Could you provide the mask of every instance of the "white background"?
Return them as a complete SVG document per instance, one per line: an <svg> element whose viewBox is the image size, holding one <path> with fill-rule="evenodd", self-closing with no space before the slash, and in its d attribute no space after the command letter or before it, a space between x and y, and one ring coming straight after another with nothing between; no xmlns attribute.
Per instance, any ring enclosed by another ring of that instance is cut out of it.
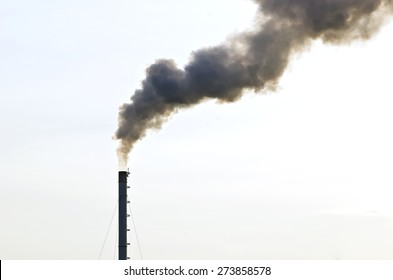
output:
<svg viewBox="0 0 393 280"><path fill-rule="evenodd" d="M388 24L371 41L342 46L326 46L317 41L307 50L294 58L281 80L277 92L249 93L237 103L221 105L209 102L178 113L158 132L150 132L135 148L130 157L132 208L144 259L393 259L392 157L393 87L391 77L393 24ZM221 43L229 35L252 27L256 6L249 0L217 0L51 1L5 0L0 10L0 168L0 259L98 259L116 202L117 180L116 142L112 140L117 124L118 107L128 100L143 78L145 68L157 58L174 58L180 66L187 63L190 53L199 48ZM116 228L113 223L101 259L116 258ZM133 232L130 232L130 258L141 259Z"/></svg>
<svg viewBox="0 0 393 280"><path fill-rule="evenodd" d="M2 279L7 280L14 280L37 279L44 280L56 278L60 280L93 278L94 279L206 279L265 279L278 280L293 279L312 280L316 278L323 280L334 279L342 280L349 279L376 279L383 280L391 279L393 275L391 268L392 266L392 261L260 261L241 261L237 260L227 261L218 260L214 261L176 261L134 261L130 262L120 261L5 261L2 265ZM124 270L130 267L135 270L144 268L155 269L177 269L181 266L186 274L189 269L208 269L210 273L206 276L150 276L124 275ZM263 266L271 268L271 275L254 275L250 276L236 275L217 275L219 271L218 267L258 267Z"/></svg>

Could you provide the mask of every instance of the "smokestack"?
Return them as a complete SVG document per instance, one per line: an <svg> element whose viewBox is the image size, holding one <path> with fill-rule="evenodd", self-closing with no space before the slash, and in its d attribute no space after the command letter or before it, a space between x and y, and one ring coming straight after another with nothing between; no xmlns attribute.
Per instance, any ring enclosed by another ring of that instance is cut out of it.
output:
<svg viewBox="0 0 393 280"><path fill-rule="evenodd" d="M126 171L119 171L118 194L118 202L119 206L118 219L118 240L119 238L118 256L119 260L127 260L127 202L128 204L127 197L127 178L130 172Z"/></svg>
<svg viewBox="0 0 393 280"><path fill-rule="evenodd" d="M159 129L172 114L210 99L214 99L221 103L237 101L247 91L261 92L262 89L274 88L285 70L292 56L306 48L315 40L320 40L326 43L347 43L355 39L369 39L393 11L393 0L254 0L259 6L256 23L253 30L232 36L230 40L219 45L194 51L188 64L183 68L179 68L173 60L167 59L158 60L147 68L141 89L136 90L129 103L121 105L119 115L119 125L115 137L121 142L118 151L120 167L126 165L128 155L135 143L146 135L148 129Z"/></svg>

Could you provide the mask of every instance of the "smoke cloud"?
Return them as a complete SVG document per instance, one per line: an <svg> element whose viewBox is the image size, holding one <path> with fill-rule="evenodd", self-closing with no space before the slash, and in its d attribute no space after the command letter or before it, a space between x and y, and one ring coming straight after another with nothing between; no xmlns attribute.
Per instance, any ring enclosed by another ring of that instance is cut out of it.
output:
<svg viewBox="0 0 393 280"><path fill-rule="evenodd" d="M120 165L126 166L128 155L137 141L145 136L147 130L153 128L159 129L169 116L181 109L195 105L209 99L215 99L221 102L233 102L239 99L246 90L260 91L265 88L274 87L285 70L292 55L302 50L314 40L319 39L327 43L347 43L355 39L368 39L393 12L393 0L254 0L259 6L256 23L253 31L239 34L218 46L201 49L192 53L190 61L183 69L178 68L173 60L167 59L158 60L147 68L146 77L142 82L142 88L135 91L130 103L123 104L120 108L119 117L119 126L114 137L121 141L118 150Z"/></svg>

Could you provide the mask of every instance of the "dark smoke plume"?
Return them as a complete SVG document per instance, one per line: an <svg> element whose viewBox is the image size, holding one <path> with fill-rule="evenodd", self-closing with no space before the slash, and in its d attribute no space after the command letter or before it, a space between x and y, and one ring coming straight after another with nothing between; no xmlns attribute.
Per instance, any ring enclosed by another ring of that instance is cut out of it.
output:
<svg viewBox="0 0 393 280"><path fill-rule="evenodd" d="M125 165L127 161L127 156L136 142L143 137L149 128L159 128L168 117L180 109L194 105L208 99L215 99L222 102L233 102L240 98L244 90L253 90L257 92L264 88L274 86L285 70L291 55L303 49L313 40L318 39L328 43L345 43L355 39L368 39L378 28L393 10L393 0L253 0L259 4L257 25L253 31L239 34L230 40L218 46L202 49L193 53L189 63L182 69L178 68L173 60L165 59L158 60L146 69L146 78L142 82L142 88L137 90L131 98L131 103L122 105L119 114L119 126L115 136L120 140L120 146L118 152L121 165Z"/></svg>

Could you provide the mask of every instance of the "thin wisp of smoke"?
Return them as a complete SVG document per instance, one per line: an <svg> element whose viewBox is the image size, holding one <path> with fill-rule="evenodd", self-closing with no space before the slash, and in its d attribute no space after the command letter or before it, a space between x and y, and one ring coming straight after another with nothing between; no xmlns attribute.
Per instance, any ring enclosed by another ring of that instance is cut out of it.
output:
<svg viewBox="0 0 393 280"><path fill-rule="evenodd" d="M129 154L136 142L145 136L147 130L152 128L159 129L168 118L179 109L189 107L200 103L208 99L214 99L221 102L233 102L239 99L246 90L252 90L259 93L262 88L274 86L282 75L285 70L292 55L302 50L315 39L320 39L327 43L346 43L356 39L367 39L375 33L393 11L393 0L253 0L259 4L258 14L263 20L253 31L239 34L218 46L200 49L192 54L190 61L183 69L178 68L173 60L167 59L158 60L146 69L146 77L142 82L142 88L135 91L130 103L123 104L120 108L119 117L119 125L115 135L116 139L120 140L118 151L119 161L121 165L125 166Z"/></svg>

